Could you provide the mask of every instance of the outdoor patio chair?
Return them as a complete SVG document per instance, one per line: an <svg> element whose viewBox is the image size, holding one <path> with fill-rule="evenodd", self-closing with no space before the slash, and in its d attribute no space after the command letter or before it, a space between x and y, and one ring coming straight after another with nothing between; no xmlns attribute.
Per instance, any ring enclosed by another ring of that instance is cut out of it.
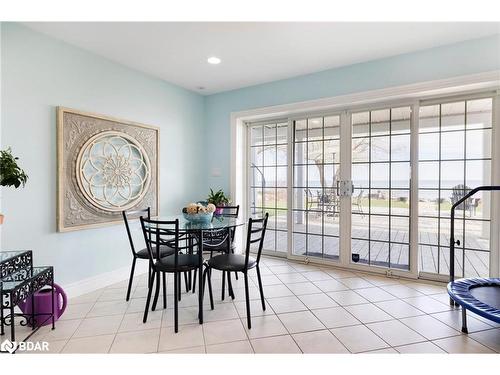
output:
<svg viewBox="0 0 500 375"><path fill-rule="evenodd" d="M450 199L452 205L459 201L463 197L471 190L469 187L463 184L458 185L454 186L452 191L452 195ZM474 202L472 198L469 198L458 206L457 207L458 210L462 210L465 212L469 211L469 216L472 217L474 208Z"/></svg>
<svg viewBox="0 0 500 375"><path fill-rule="evenodd" d="M355 206L356 211L353 210L353 212L359 213L364 217L365 215L361 204L363 196L364 190L362 189L353 201L352 205Z"/></svg>

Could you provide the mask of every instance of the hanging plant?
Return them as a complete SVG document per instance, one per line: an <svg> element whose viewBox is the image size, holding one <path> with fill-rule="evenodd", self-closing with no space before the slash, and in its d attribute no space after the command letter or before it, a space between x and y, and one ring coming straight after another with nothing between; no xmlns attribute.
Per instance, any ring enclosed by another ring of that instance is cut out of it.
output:
<svg viewBox="0 0 500 375"><path fill-rule="evenodd" d="M28 177L24 171L19 167L17 163L18 157L14 157L12 154L11 148L0 151L0 186L4 186L9 187L13 186L18 189L21 185L24 187L27 181Z"/></svg>
<svg viewBox="0 0 500 375"><path fill-rule="evenodd" d="M24 187L28 179L28 177L24 170L20 168L17 162L19 157L14 157L12 154L11 148L4 150L0 150L0 186L19 188L20 186ZM4 215L0 214L0 224L2 224L4 220Z"/></svg>

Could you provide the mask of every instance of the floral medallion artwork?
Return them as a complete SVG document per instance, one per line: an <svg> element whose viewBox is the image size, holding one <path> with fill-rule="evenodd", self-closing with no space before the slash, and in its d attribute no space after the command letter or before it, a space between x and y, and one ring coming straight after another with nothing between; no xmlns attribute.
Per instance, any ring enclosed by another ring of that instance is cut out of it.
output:
<svg viewBox="0 0 500 375"><path fill-rule="evenodd" d="M64 231L104 225L121 220L121 211L151 207L151 215L156 215L158 208L158 163L159 129L154 127L58 107L58 231Z"/></svg>

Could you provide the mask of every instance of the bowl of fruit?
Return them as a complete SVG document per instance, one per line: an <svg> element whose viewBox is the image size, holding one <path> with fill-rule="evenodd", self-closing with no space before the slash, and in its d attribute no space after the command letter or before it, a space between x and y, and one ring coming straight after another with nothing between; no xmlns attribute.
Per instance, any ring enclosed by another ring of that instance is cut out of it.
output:
<svg viewBox="0 0 500 375"><path fill-rule="evenodd" d="M192 223L198 223L207 224L211 222L214 213L216 209L215 205L209 203L209 204L205 205L201 203L191 203L182 209L183 215L186 220Z"/></svg>

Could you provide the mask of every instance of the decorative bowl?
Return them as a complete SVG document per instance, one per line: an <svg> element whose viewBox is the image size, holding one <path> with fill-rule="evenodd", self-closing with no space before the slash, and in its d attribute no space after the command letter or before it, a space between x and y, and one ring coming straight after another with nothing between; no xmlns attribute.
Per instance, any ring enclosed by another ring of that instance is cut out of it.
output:
<svg viewBox="0 0 500 375"><path fill-rule="evenodd" d="M195 214L187 214L189 213L183 211L183 215L186 220L192 223L209 224L212 220L213 216L213 212L208 212L204 213L200 212Z"/></svg>

